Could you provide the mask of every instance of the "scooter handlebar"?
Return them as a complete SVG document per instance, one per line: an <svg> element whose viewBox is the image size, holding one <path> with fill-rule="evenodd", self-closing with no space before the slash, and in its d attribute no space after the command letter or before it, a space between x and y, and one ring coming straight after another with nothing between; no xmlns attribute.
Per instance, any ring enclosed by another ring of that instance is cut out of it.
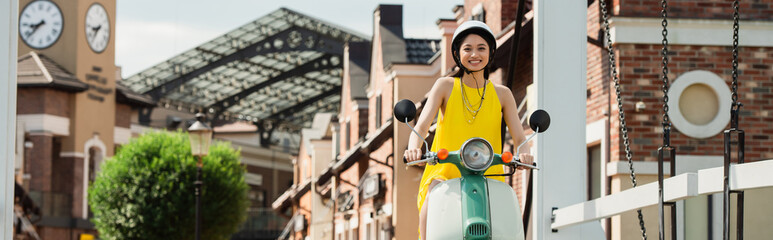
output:
<svg viewBox="0 0 773 240"><path fill-rule="evenodd" d="M436 159L432 158L427 158L415 161L409 162L404 158L404 160L408 163L405 163L409 166L412 166L417 165L421 163L429 163L434 161Z"/></svg>
<svg viewBox="0 0 773 240"><path fill-rule="evenodd" d="M512 161L514 165L518 166L522 166L528 168L536 170L540 170L539 169L536 165L537 165L536 163L532 164L527 164L523 163L518 159L514 160L516 161Z"/></svg>
<svg viewBox="0 0 773 240"><path fill-rule="evenodd" d="M425 154L423 159L414 161L408 162L406 157L404 155L403 157L403 161L406 165L411 166L417 165L421 163L432 163L436 161L437 159L436 154L433 153L433 152L429 152Z"/></svg>

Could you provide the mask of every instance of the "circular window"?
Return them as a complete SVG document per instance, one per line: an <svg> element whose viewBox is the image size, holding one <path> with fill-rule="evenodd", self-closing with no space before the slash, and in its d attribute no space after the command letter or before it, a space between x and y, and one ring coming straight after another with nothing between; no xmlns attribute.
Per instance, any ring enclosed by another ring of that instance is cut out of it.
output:
<svg viewBox="0 0 773 240"><path fill-rule="evenodd" d="M671 103L671 108L669 112L673 125L681 132L688 136L695 138L707 138L715 135L721 132L729 122L730 118L730 91L725 81L715 74L711 72L702 70L698 70L685 73L676 79L669 90L668 95Z"/></svg>

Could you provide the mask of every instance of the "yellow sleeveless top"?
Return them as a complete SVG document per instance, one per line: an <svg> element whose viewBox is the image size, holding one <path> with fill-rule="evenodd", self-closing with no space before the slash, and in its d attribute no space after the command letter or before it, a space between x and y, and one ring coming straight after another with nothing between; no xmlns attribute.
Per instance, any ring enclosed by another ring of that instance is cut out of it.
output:
<svg viewBox="0 0 773 240"><path fill-rule="evenodd" d="M458 151L464 142L473 137L480 137L486 139L492 146L494 153L501 154L502 149L501 136L501 124L502 114L500 102L493 84L488 80L482 106L473 120L471 113L463 103L461 87L463 87L470 104L476 109L480 101L483 88L475 89L462 84L460 78L455 78L453 87L444 111L440 108L437 117L437 126L431 149L435 153L440 149L444 148L450 151ZM453 164L437 164L435 165L426 165L420 184L419 193L417 200L419 210L421 210L431 182L435 179L447 180L461 177L459 170ZM504 166L498 165L488 169L485 174L504 174ZM504 182L504 176L490 177Z"/></svg>

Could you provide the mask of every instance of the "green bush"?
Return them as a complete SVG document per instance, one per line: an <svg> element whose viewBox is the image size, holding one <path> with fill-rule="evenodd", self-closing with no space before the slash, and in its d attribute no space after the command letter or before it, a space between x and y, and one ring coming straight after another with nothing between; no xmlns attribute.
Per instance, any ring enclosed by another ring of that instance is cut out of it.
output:
<svg viewBox="0 0 773 240"><path fill-rule="evenodd" d="M102 239L193 239L195 232L195 195L196 162L191 154L189 141L186 133L153 132L142 135L121 148L114 157L104 162L95 180L89 188L88 198L93 216L91 220L96 226ZM244 180L244 167L239 164L239 153L231 148L227 143L218 143L210 147L209 155L203 158L201 209L202 239L229 239L245 219L248 205L247 193L248 187Z"/></svg>

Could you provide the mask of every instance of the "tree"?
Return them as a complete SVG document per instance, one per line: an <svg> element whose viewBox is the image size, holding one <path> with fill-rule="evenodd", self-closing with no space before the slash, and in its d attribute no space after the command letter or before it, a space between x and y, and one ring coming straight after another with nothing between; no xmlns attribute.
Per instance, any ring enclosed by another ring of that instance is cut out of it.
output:
<svg viewBox="0 0 773 240"><path fill-rule="evenodd" d="M95 180L89 188L88 198L93 216L92 220L103 239L194 239L195 211L194 183L196 176L196 161L191 154L187 133L152 132L135 139L121 148L114 157L104 162ZM246 210L249 204L247 197L248 187L244 180L244 167L239 164L239 153L227 144L222 142L210 147L209 155L203 158L201 207L202 239L227 239L235 232L246 218Z"/></svg>

